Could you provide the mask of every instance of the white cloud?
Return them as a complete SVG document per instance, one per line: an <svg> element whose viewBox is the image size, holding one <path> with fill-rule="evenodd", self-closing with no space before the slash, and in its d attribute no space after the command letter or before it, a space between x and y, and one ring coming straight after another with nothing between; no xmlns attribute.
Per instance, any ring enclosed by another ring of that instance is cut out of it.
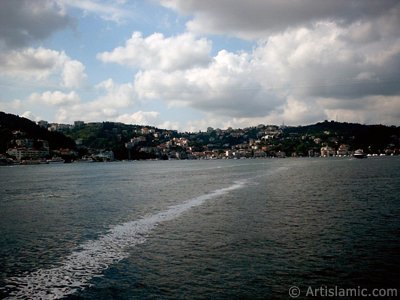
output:
<svg viewBox="0 0 400 300"><path fill-rule="evenodd" d="M0 65L2 69L2 75L32 79L37 79L39 80L48 77L56 71L62 69L65 62L69 59L65 53L43 48L24 48L26 49L16 50L4 53L0 58Z"/></svg>
<svg viewBox="0 0 400 300"><path fill-rule="evenodd" d="M9 101L5 101L7 100L0 99L0 111L10 111L14 112L17 111L21 111L23 108L23 103L20 99L16 99Z"/></svg>
<svg viewBox="0 0 400 300"><path fill-rule="evenodd" d="M96 109L86 109L87 104L80 103L82 104L75 105L69 108L65 108L63 107L57 110L56 115L56 121L62 123L71 123L75 120L83 120L89 122L110 121L117 122L121 122L127 124L147 125L158 126L163 124L160 118L160 113L155 111L142 111L140 110L133 113L128 113L109 107L99 107ZM93 107L92 103L88 103L90 107Z"/></svg>
<svg viewBox="0 0 400 300"><path fill-rule="evenodd" d="M37 95L30 98L48 105L58 105L59 107L57 111L55 120L58 122L64 122L71 123L76 120L81 120L95 122L108 120L109 121L117 121L120 116L124 116L127 117L126 110L130 110L140 105L131 83L118 84L111 79L108 79L96 85L96 87L98 94L96 98L90 101L81 101L79 96L75 92L71 92L68 94L63 94L59 92L50 93L45 95ZM39 101L35 99L39 97Z"/></svg>
<svg viewBox="0 0 400 300"><path fill-rule="evenodd" d="M110 78L96 85L97 90L103 90L107 93L98 97L95 101L91 102L94 110L98 106L104 106L118 108L125 108L130 107L136 105L140 103L137 96L131 83L119 84L116 83Z"/></svg>
<svg viewBox="0 0 400 300"><path fill-rule="evenodd" d="M219 52L208 65L189 69L168 71L158 69L141 71L136 74L134 85L138 96L143 99L157 99L166 101L170 106L188 106L208 114L208 121L221 118L228 122L229 118L238 123L267 120L297 124L310 123L332 116L332 110L324 106L328 104L320 99L336 99L335 109L345 109L349 103L353 104L352 109L354 113L364 114L366 119L374 119L367 116L368 112L358 109L367 96L377 102L379 97L399 95L400 87L396 78L400 78L400 38L386 40L386 49L382 52L379 39L372 39L368 41L351 43L347 41L354 34L355 28L348 28L332 22L317 22L312 28L302 27L290 30L270 36L265 42L261 42L250 52L233 53L224 50ZM378 105L373 107L384 121L390 122L394 120L389 111ZM391 100L391 109L396 106L395 101ZM400 102L397 109L400 112Z"/></svg>
<svg viewBox="0 0 400 300"><path fill-rule="evenodd" d="M113 63L128 67L135 72L133 83L118 84L111 78L85 90L85 100L80 99L77 91L87 81L86 66L63 52L44 48L25 47L49 38L53 33L70 25L71 19L66 12L78 9L88 14L95 14L103 19L120 23L130 16L125 8L135 6L124 0L18 0L5 0L1 2L0 19L0 79L4 88L15 97L26 100L0 101L0 107L5 110L38 112L56 112L56 122L71 122L80 119L88 121L118 120L131 123L150 123L168 128L201 129L208 127L242 127L264 123L304 124L338 116L341 121L379 122L398 124L400 107L400 38L398 32L400 25L400 3L396 0L339 0L335 1L233 0L205 1L185 0L158 0L165 6L186 15L188 32L171 36L156 33L145 36L136 31L119 47L97 54L97 59L105 63ZM254 48L249 51L233 52L228 49L212 54L212 38L217 46L236 42L235 38L223 44L216 36L200 37L202 33L228 35L255 41ZM175 120L189 120L187 115L182 118L172 109L178 106L181 113L187 107L205 117L182 124ZM165 102L169 109L167 113L173 121L164 120L162 110ZM160 111L154 107L163 100ZM159 16L166 11L153 12ZM107 65L102 70L109 70Z"/></svg>
<svg viewBox="0 0 400 300"><path fill-rule="evenodd" d="M80 102L80 98L78 94L76 92L72 91L69 93L64 93L60 91L56 91L52 92L50 91L46 91L41 94L37 93L34 93L29 96L29 101L35 104L39 104L51 106L65 106L79 103Z"/></svg>
<svg viewBox="0 0 400 300"><path fill-rule="evenodd" d="M107 21L112 21L118 23L122 23L125 19L129 17L129 12L122 8L120 6L126 3L126 1L117 0L110 3L101 2L90 0L58 0L65 5L71 7L80 9L87 13L91 13L95 14L99 16L103 19Z"/></svg>
<svg viewBox="0 0 400 300"><path fill-rule="evenodd" d="M26 111L21 114L21 117L26 118L32 121L37 122L41 120L41 118L35 115L30 111Z"/></svg>
<svg viewBox="0 0 400 300"><path fill-rule="evenodd" d="M317 105L312 101L303 101L289 97L287 100L282 112L282 113L277 116L274 116L276 121L285 122L285 120L289 121L292 124L302 124L305 122L312 123L320 121L326 118L326 114L323 108ZM276 120L277 118L281 120Z"/></svg>
<svg viewBox="0 0 400 300"><path fill-rule="evenodd" d="M138 111L132 114L125 114L119 115L116 119L117 122L120 122L128 124L147 125L157 124L159 121L159 117L160 113L155 111L147 111L149 112L143 111Z"/></svg>
<svg viewBox="0 0 400 300"><path fill-rule="evenodd" d="M99 106L95 107L94 102L87 103L81 103L69 106L68 108L62 107L58 109L55 115L55 122L64 123L72 123L77 120L81 120L89 122L110 121L114 120L118 115L118 111L111 107L103 106Z"/></svg>
<svg viewBox="0 0 400 300"><path fill-rule="evenodd" d="M65 87L70 88L78 88L82 86L86 81L87 80L87 76L85 72L85 67L81 62L74 60L67 60L64 65L62 72L62 82Z"/></svg>
<svg viewBox="0 0 400 300"><path fill-rule="evenodd" d="M29 111L36 115L41 115L41 118L45 117L49 121L63 123L72 123L77 120L81 120L90 122L109 121L118 121L120 118L129 116L131 121L136 119L137 121L144 122L143 120L157 120L151 117L155 115L146 112L130 115L126 111L139 110L141 104L134 90L132 83L126 83L120 84L115 82L110 78L96 85L97 95L90 100L84 99L75 91L66 92L58 90L39 93L32 93L23 100L16 99L12 101L0 100L0 110L8 111L12 113L21 114L26 111Z"/></svg>
<svg viewBox="0 0 400 300"><path fill-rule="evenodd" d="M324 107L326 113L329 119L337 119L340 121L350 121L368 124L399 124L400 116L400 95L387 96L381 95L377 95L375 96L369 96L344 103L339 99L322 99L318 100L323 108Z"/></svg>
<svg viewBox="0 0 400 300"><path fill-rule="evenodd" d="M110 52L99 53L97 56L101 61L109 63L111 62L123 65L145 69L159 69L167 71L190 68L207 64L210 59L209 54L211 50L211 42L205 39L197 39L192 35L187 33L180 35L166 38L160 33L155 33L145 38L138 32L134 32L129 40L127 40L124 47L118 47Z"/></svg>
<svg viewBox="0 0 400 300"><path fill-rule="evenodd" d="M289 88L291 93L300 96L336 97L346 99L360 98L368 95L391 94L397 94L400 90L398 85L388 82L400 76L398 68L400 61L400 38L387 42L386 49L382 52L379 41L373 41L362 44L352 44L345 41L353 32L345 27L341 27L336 24L323 22L315 24L312 29L304 28L297 29L273 36L262 46L256 49L254 53L256 59L265 65L272 66L274 72L281 80L281 84L286 84ZM365 74L370 74L369 78Z"/></svg>
<svg viewBox="0 0 400 300"><path fill-rule="evenodd" d="M38 48L27 48L5 52L0 58L0 66L2 70L1 76L15 78L23 80L35 80L39 81L47 79L52 76L58 77L61 84L68 88L76 88L85 82L87 76L85 73L85 68L83 64L77 60L73 60L63 52L53 50L40 47Z"/></svg>
<svg viewBox="0 0 400 300"><path fill-rule="evenodd" d="M186 127L184 128L179 122L173 121L163 121L165 122L158 123L154 123L156 127L163 129L177 130L182 131L188 128Z"/></svg>
<svg viewBox="0 0 400 300"><path fill-rule="evenodd" d="M234 54L221 50L210 65L204 68L196 68L188 70L171 72L155 71L145 71L137 74L135 81L135 88L139 96L152 99L161 99L167 101L172 105L189 106L205 112L211 112L236 117L245 115L250 116L259 116L275 106L279 97L262 88L261 82L256 79L257 75L251 61L250 57L246 54Z"/></svg>

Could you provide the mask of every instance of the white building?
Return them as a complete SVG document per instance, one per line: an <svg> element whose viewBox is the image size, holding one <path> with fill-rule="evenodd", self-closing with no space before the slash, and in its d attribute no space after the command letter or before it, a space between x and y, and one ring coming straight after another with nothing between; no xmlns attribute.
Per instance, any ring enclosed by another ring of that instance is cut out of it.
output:
<svg viewBox="0 0 400 300"><path fill-rule="evenodd" d="M44 158L48 156L49 156L49 149L40 149L40 150L24 148L11 148L7 150L7 154L14 157L19 161L20 161L25 158L32 159L37 159Z"/></svg>
<svg viewBox="0 0 400 300"><path fill-rule="evenodd" d="M338 149L337 151L337 155L341 156L345 156L349 155L349 146L345 144L341 144Z"/></svg>
<svg viewBox="0 0 400 300"><path fill-rule="evenodd" d="M114 155L113 151L103 151L93 157L97 158L96 159L104 161L113 161L114 159Z"/></svg>
<svg viewBox="0 0 400 300"><path fill-rule="evenodd" d="M335 150L332 148L328 146L324 146L326 147L321 147L320 152L321 150L321 156L324 157L334 156L335 154Z"/></svg>

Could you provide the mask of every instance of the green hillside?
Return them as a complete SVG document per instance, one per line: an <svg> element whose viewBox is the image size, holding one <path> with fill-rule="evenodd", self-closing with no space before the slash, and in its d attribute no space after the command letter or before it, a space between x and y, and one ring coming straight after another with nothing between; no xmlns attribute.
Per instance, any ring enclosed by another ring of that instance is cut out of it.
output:
<svg viewBox="0 0 400 300"><path fill-rule="evenodd" d="M46 129L41 127L34 122L22 117L11 114L0 112L0 153L4 153L7 149L9 145L9 143L13 138L13 131L20 131L24 133L26 138L45 140L49 142L50 150L56 150L62 148L76 149L76 146L74 140L70 138L59 132L51 132Z"/></svg>

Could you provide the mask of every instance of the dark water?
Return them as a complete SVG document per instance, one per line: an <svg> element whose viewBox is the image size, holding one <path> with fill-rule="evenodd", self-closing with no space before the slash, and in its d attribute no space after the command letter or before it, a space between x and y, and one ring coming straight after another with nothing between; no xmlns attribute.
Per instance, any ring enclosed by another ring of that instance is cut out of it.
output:
<svg viewBox="0 0 400 300"><path fill-rule="evenodd" d="M398 288L400 275L400 157L359 159L308 159L144 162L24 166L0 168L0 298L41 299L205 299L288 299L290 286L299 286L303 296L309 286L384 288Z"/></svg>

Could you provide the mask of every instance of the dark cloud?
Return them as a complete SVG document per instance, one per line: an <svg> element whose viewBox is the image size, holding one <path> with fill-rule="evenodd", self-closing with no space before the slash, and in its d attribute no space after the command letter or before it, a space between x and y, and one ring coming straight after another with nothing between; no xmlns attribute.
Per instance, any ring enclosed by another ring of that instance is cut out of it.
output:
<svg viewBox="0 0 400 300"><path fill-rule="evenodd" d="M0 5L0 46L10 49L26 46L33 42L47 38L54 32L64 28L71 23L71 19L63 12L63 8L58 5L55 1L47 0L1 0Z"/></svg>
<svg viewBox="0 0 400 300"><path fill-rule="evenodd" d="M322 20L332 20L344 23L351 23L357 20L360 20L377 17L391 10L399 7L400 3L398 0L345 0L321 1L310 0L294 1L272 0L250 0L246 1L238 0L204 0L200 1L192 0L160 0L163 4L184 13L194 15L193 20L188 23L188 27L193 30L201 32L222 33L228 33L242 37L252 38L259 37L268 33L280 31L301 25L311 25L315 22Z"/></svg>

